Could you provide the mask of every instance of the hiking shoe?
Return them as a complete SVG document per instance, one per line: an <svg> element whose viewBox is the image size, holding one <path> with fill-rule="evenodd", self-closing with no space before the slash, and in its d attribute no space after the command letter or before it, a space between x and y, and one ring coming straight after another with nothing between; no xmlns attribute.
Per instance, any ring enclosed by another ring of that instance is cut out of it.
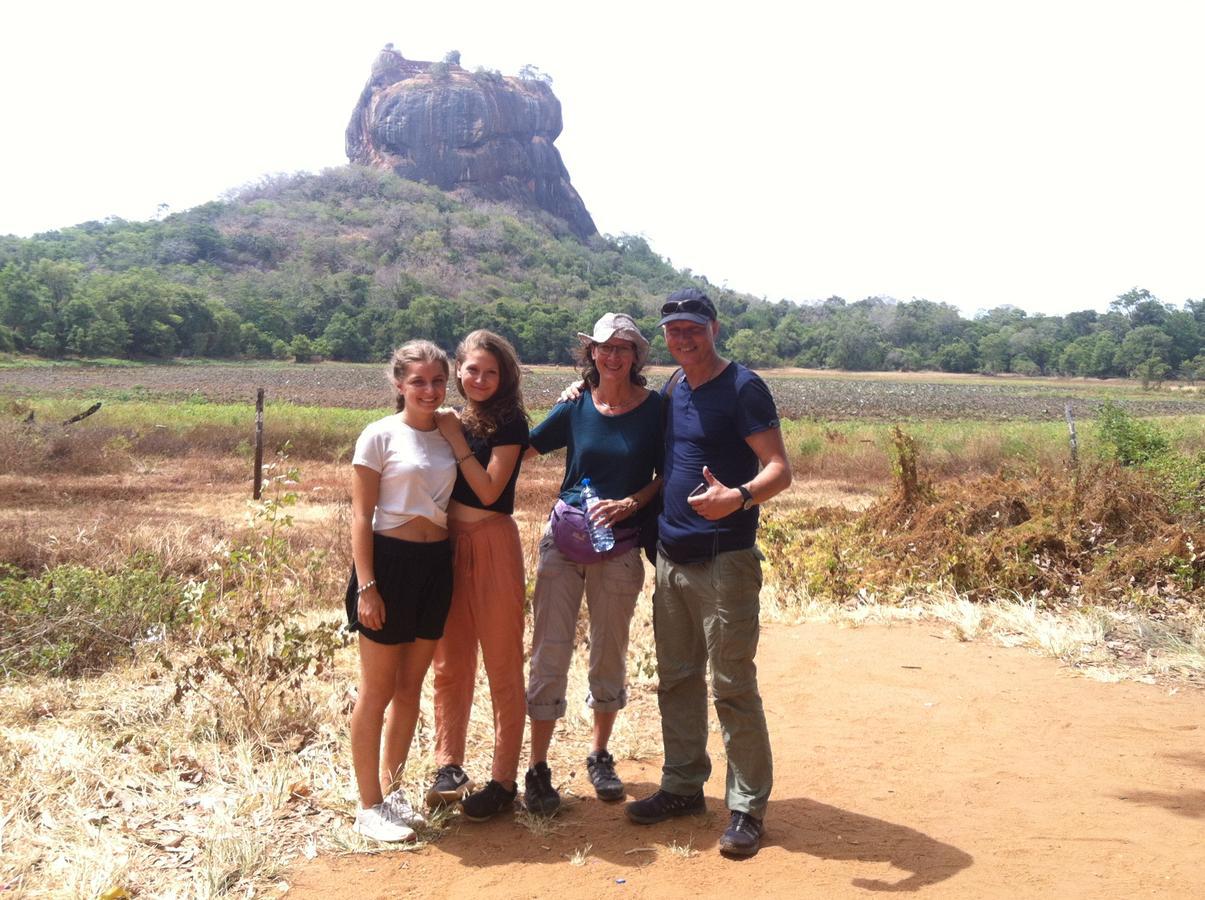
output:
<svg viewBox="0 0 1205 900"><path fill-rule="evenodd" d="M701 814L706 811L702 789L690 795L679 795L660 789L650 797L627 804L624 812L632 822L639 824L653 824L679 816Z"/></svg>
<svg viewBox="0 0 1205 900"><path fill-rule="evenodd" d="M398 842L414 840L416 836L414 831L408 826L393 818L383 803L357 812L353 828L355 832L371 839L383 842Z"/></svg>
<svg viewBox="0 0 1205 900"><path fill-rule="evenodd" d="M405 794L399 789L392 792L384 798L382 805L393 820L413 829L425 827L427 823L425 817L413 808L406 798Z"/></svg>
<svg viewBox="0 0 1205 900"><path fill-rule="evenodd" d="M439 767L434 782L428 790L425 797L427 805L433 808L459 801L476 786L459 765L450 764Z"/></svg>
<svg viewBox="0 0 1205 900"><path fill-rule="evenodd" d="M552 774L546 762L542 761L527 770L525 777L525 806L529 812L542 815L551 815L559 809L560 803L560 795L551 784Z"/></svg>
<svg viewBox="0 0 1205 900"><path fill-rule="evenodd" d="M719 840L719 848L722 853L739 856L752 856L758 852L764 830L763 821L744 812L732 811L730 824Z"/></svg>
<svg viewBox="0 0 1205 900"><path fill-rule="evenodd" d="M491 779L483 789L464 798L462 805L463 814L466 819L476 822L486 821L495 815L513 809L513 804L517 796L517 787L507 790L501 783Z"/></svg>
<svg viewBox="0 0 1205 900"><path fill-rule="evenodd" d="M608 751L604 749L591 753L586 760L588 776L596 792L598 798L605 801L614 801L622 799L625 795L625 788L623 782L617 775L614 767L615 761Z"/></svg>

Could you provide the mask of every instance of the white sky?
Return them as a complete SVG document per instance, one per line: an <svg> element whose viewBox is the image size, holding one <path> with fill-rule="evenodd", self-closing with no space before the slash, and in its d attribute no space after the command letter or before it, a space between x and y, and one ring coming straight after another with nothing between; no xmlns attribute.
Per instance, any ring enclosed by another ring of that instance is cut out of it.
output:
<svg viewBox="0 0 1205 900"><path fill-rule="evenodd" d="M566 126L556 145L601 232L644 234L657 252L715 282L774 300L877 295L951 302L968 314L1006 303L1049 314L1106 306L1118 294L1140 285L1171 303L1205 296L1205 121L1200 64L1205 35L1205 5L1194 0L956 2L885 0L778 2L483 2L297 3L215 0L202 4L94 1L23 3L6 11L0 64L5 136L0 145L0 232L25 235L112 215L147 220L162 202L179 211L267 174L343 165L343 132L378 49L390 41L408 58L437 59L457 48L467 69L481 65L511 74L527 62L552 75Z"/></svg>

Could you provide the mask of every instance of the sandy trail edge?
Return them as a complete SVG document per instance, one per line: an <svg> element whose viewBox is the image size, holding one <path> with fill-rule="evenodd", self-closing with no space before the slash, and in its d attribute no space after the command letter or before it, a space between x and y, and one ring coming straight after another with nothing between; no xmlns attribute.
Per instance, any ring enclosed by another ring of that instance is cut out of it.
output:
<svg viewBox="0 0 1205 900"><path fill-rule="evenodd" d="M713 734L714 773L706 788L709 814L643 828L625 824L621 807L585 798L562 813L560 832L539 838L511 820L457 825L438 842L415 852L312 860L287 873L291 897L511 897L856 896L878 891L920 892L932 897L1036 897L1197 896L1205 877L1205 692L1137 684L1104 684L1073 676L1053 661L1021 650L957 641L935 623L847 629L826 625L763 628L760 674L776 758L776 785L767 819L767 843L754 860L726 861L715 849L724 822L722 752ZM620 762L620 773L640 797L656 783L660 759ZM590 843L586 863L572 866L568 857ZM688 858L668 849L673 842L699 851ZM579 772L573 787L583 795L588 787Z"/></svg>

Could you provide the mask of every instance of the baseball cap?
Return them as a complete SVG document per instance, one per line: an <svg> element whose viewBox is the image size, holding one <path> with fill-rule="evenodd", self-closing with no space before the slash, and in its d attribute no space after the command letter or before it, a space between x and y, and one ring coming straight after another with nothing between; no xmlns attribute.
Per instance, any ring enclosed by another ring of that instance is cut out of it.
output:
<svg viewBox="0 0 1205 900"><path fill-rule="evenodd" d="M662 326L670 322L683 320L705 325L717 320L717 313L714 305L708 296L697 288L685 288L670 294L661 308L662 317L658 325Z"/></svg>

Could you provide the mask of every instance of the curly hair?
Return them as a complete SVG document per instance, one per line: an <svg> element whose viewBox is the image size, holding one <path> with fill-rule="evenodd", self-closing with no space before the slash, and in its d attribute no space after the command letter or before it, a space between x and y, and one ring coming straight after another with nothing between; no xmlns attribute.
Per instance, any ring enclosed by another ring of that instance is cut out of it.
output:
<svg viewBox="0 0 1205 900"><path fill-rule="evenodd" d="M499 384L495 393L484 403L476 403L466 395L458 372L455 379L458 392L467 401L460 417L462 424L468 434L487 440L499 427L520 417L528 418L520 386L521 376L520 364L515 350L506 338L485 329L479 329L468 334L459 344L455 353L458 369L470 353L481 350L492 354L499 370Z"/></svg>
<svg viewBox="0 0 1205 900"><path fill-rule="evenodd" d="M387 375L395 386L404 380L407 368L410 364L422 362L433 362L441 364L446 376L450 375L450 366L447 354L433 342L425 340L412 340L402 345L395 350L387 367ZM396 407L398 412L403 411L405 403L403 394L399 390L397 394Z"/></svg>

